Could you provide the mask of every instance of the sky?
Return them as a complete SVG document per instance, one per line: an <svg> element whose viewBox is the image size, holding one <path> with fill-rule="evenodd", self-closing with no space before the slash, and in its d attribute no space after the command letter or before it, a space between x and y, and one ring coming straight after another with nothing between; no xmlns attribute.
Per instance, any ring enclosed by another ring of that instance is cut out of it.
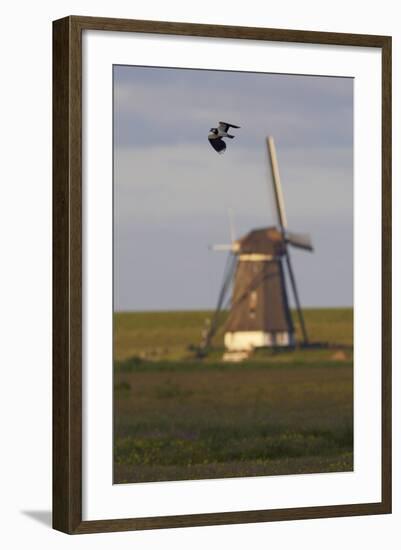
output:
<svg viewBox="0 0 401 550"><path fill-rule="evenodd" d="M353 79L347 78L125 66L114 66L114 123L114 308L118 311L200 309L209 309L215 306L228 253L211 251L210 244L230 242L230 209L233 217L236 239L253 229L277 225L265 136L272 135L275 141L289 227L291 231L310 234L314 247L314 253L296 249L291 251L301 304L306 307L329 307L352 306L353 300ZM213 150L207 139L208 130L222 120L241 126L231 132L237 137L228 141L226 152L221 156Z"/></svg>

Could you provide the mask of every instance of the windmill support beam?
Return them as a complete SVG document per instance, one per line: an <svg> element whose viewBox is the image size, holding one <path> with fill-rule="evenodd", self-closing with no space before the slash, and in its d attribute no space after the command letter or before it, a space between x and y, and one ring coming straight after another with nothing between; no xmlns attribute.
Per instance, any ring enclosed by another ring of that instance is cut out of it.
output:
<svg viewBox="0 0 401 550"><path fill-rule="evenodd" d="M286 262L287 267L293 292L296 307L302 335L304 345L308 345L309 341L305 323L301 306L298 293L294 275L291 262L290 256L287 249L285 254Z"/></svg>

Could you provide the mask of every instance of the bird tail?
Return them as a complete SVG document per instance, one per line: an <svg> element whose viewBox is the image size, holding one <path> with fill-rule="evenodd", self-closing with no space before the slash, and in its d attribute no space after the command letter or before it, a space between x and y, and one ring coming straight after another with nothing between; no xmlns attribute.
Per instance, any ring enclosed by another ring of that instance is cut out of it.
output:
<svg viewBox="0 0 401 550"><path fill-rule="evenodd" d="M227 137L231 139L232 139L236 136L228 134L224 137Z"/></svg>

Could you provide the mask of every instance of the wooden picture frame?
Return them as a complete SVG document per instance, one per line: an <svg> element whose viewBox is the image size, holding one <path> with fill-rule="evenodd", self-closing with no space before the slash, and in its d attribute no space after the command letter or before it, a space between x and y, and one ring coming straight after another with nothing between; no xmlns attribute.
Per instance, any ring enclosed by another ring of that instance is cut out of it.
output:
<svg viewBox="0 0 401 550"><path fill-rule="evenodd" d="M69 534L73 534L210 525L216 525L391 513L391 37L381 36L195 24L71 16L53 22L53 528ZM127 519L82 520L82 189L82 89L81 85L82 65L82 34L84 30L122 31L130 33L144 33L273 41L307 44L338 45L381 49L382 70L382 308L382 496L379 502L325 506L198 514L156 517L138 517Z"/></svg>

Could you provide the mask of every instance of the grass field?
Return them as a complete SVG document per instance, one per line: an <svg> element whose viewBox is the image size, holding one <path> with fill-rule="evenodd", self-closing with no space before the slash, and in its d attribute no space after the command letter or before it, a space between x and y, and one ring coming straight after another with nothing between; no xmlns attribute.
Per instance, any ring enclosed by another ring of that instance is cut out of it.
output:
<svg viewBox="0 0 401 550"><path fill-rule="evenodd" d="M205 360L196 360L188 345L199 343L206 312L116 313L114 321L114 373L114 479L115 483L263 475L270 475L353 470L353 403L352 310L348 309L305 310L306 320L311 340L336 344L328 349L301 349L290 352L259 351L241 364L221 363L222 335L215 340L216 350ZM336 346L343 352L336 353Z"/></svg>

